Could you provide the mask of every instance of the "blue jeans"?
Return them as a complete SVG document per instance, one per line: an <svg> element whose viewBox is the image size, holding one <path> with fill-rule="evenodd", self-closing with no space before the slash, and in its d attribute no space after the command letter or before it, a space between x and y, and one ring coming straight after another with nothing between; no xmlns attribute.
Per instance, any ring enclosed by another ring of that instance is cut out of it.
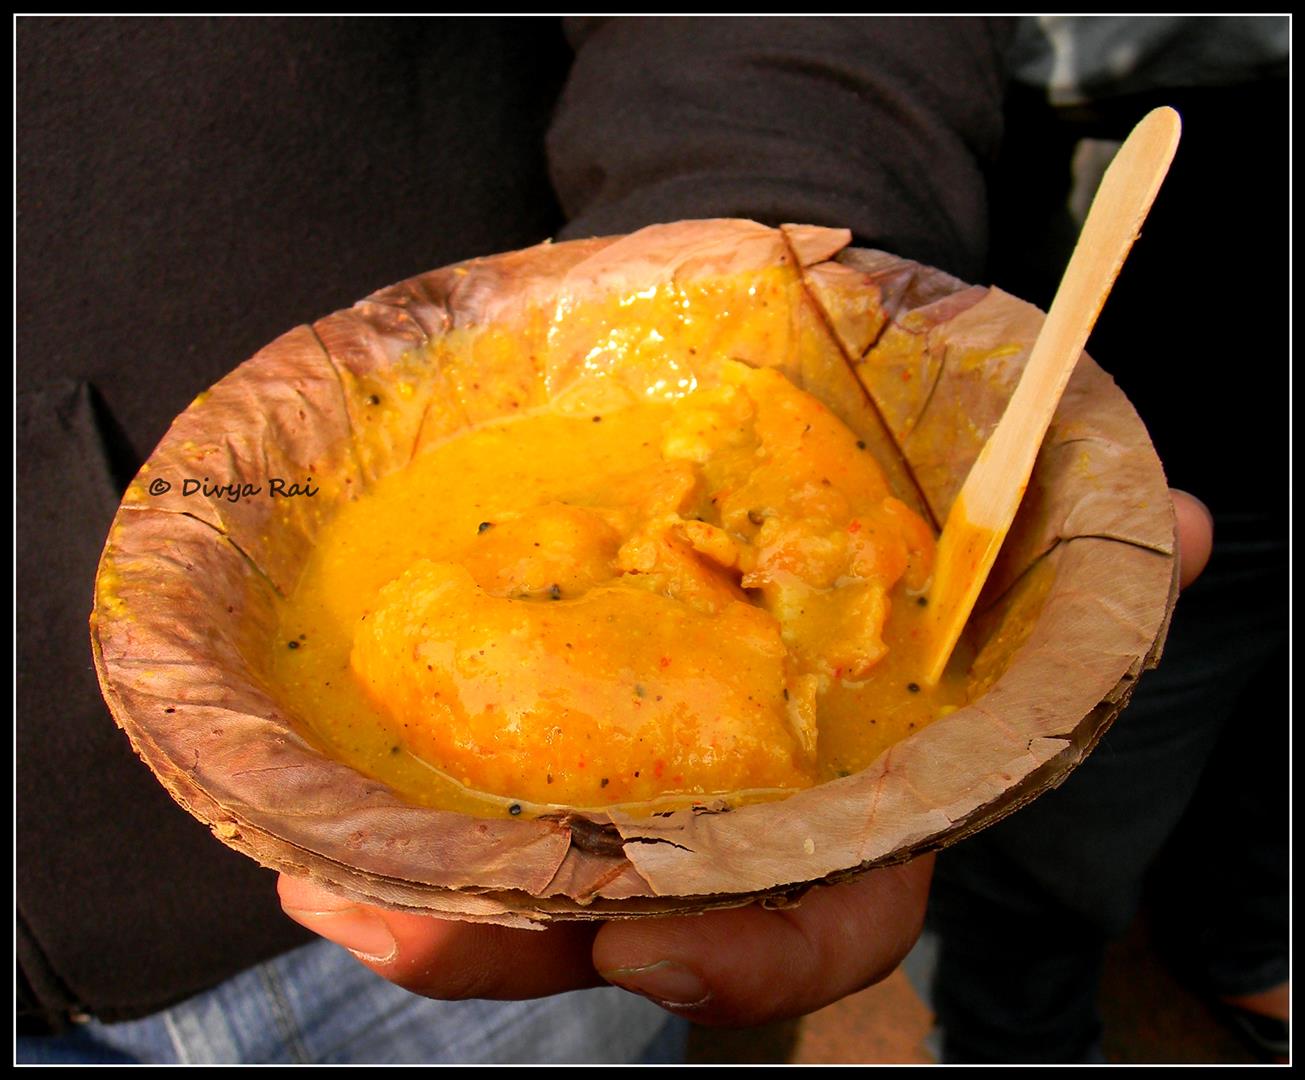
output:
<svg viewBox="0 0 1305 1080"><path fill-rule="evenodd" d="M17 1050L18 1063L681 1063L689 1026L646 1000L614 988L591 989L528 1001L436 1001L413 995L376 976L339 947L324 941L307 945L248 970L209 991L143 1019L111 1024L90 1020L57 1037L20 1037Z"/></svg>

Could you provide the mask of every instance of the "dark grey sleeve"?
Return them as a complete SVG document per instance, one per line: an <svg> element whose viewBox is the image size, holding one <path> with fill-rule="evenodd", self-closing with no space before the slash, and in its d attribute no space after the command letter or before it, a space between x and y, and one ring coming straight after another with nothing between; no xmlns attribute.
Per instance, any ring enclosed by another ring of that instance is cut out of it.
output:
<svg viewBox="0 0 1305 1080"><path fill-rule="evenodd" d="M579 19L568 27L577 55L548 139L551 176L569 221L565 237L611 234L653 222L697 217L742 216L773 224L786 221L850 227L859 243L881 247L973 279L981 273L986 251L985 170L998 151L1002 131L1003 53L1011 28L1009 22L967 19L885 18L863 19Z"/></svg>

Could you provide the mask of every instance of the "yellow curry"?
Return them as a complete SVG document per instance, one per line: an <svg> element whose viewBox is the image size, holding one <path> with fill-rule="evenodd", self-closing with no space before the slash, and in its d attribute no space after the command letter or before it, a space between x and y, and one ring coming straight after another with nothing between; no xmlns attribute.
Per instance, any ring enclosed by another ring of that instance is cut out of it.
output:
<svg viewBox="0 0 1305 1080"><path fill-rule="evenodd" d="M838 400L861 393L820 323L809 320L799 275L781 265L757 274L669 283L584 303L535 309L518 325L454 331L412 356L396 382L355 387L365 401L355 452L366 461L370 445L394 445L395 422L414 408L443 413L473 398L501 403L426 441L420 431L406 466L388 471L323 525L295 591L285 601L271 668L275 682L325 750L417 802L478 814L535 813L549 806L625 806L638 811L722 798L733 803L776 797L860 770L895 742L964 702L962 680L923 686L924 595L933 561L933 531L892 493L869 447L820 399L795 386L775 363L797 368Z"/></svg>
<svg viewBox="0 0 1305 1080"><path fill-rule="evenodd" d="M963 702L964 687L952 679L926 690L919 655L935 543L930 528L892 493L867 446L827 407L776 370L723 360L717 384L594 412L545 407L477 425L422 452L341 510L324 528L297 589L284 606L273 662L273 677L331 752L418 802L476 813L535 812L548 806L653 808L719 797L735 802L778 796L862 769L891 744Z"/></svg>

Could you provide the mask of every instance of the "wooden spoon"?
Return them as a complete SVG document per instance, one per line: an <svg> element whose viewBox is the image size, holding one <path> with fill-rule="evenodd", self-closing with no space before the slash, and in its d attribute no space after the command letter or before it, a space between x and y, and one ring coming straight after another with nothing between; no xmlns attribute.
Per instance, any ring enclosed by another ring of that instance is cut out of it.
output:
<svg viewBox="0 0 1305 1080"><path fill-rule="evenodd" d="M931 615L924 681L936 685L984 584L1025 491L1041 442L1092 328L1169 168L1181 131L1177 111L1164 107L1153 110L1134 128L1105 172L1066 270L1022 376L997 427L983 447L949 513L940 538L928 599Z"/></svg>

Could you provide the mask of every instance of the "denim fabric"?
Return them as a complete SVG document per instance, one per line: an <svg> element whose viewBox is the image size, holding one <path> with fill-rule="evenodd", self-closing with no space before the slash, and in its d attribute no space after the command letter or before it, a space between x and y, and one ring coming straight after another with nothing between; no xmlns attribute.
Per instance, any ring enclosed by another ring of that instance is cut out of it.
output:
<svg viewBox="0 0 1305 1080"><path fill-rule="evenodd" d="M91 1020L58 1037L18 1039L18 1063L573 1063L677 1063L682 1061L688 1026L642 998L609 987L526 1001L435 1001L411 994L371 973L342 949L325 941L314 943L246 971L214 989L144 1019L109 1025Z"/></svg>

